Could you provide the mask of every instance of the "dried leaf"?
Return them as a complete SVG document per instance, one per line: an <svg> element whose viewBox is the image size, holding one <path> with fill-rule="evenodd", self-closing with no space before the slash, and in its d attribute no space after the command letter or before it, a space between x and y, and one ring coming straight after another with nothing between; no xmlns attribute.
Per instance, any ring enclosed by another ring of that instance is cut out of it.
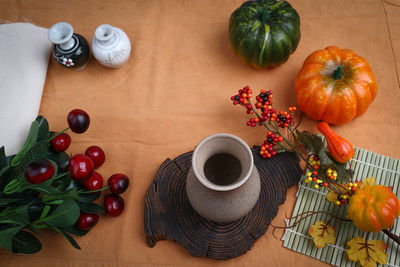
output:
<svg viewBox="0 0 400 267"><path fill-rule="evenodd" d="M376 267L377 263L382 264L387 264L387 255L384 251L388 247L383 241L379 240L375 240L367 241L362 238L357 236L346 243L351 248L347 250L348 259L355 262L360 261L361 266L368 267Z"/></svg>
<svg viewBox="0 0 400 267"><path fill-rule="evenodd" d="M336 171L339 179L342 181L350 181L351 172L346 163L342 164L342 163L335 162L329 155L328 151L327 151L323 149L318 154L321 164L319 169L321 173L325 173L327 169L331 169Z"/></svg>
<svg viewBox="0 0 400 267"><path fill-rule="evenodd" d="M328 201L333 202L331 203L336 203L338 195L337 193L336 195L336 193L331 190L333 189L328 188L329 191L326 197ZM335 187L343 193L341 194L345 194L347 192L346 189L347 188L347 184L341 184L342 187L337 187L339 186Z"/></svg>
<svg viewBox="0 0 400 267"><path fill-rule="evenodd" d="M376 185L376 181L374 177L370 177L365 179L364 179L361 184L361 187L359 188L363 189L366 186L372 186Z"/></svg>
<svg viewBox="0 0 400 267"><path fill-rule="evenodd" d="M319 221L310 227L310 228L308 232L313 238L314 244L319 248L323 248L327 244L335 244L336 241L334 228L332 226L326 225L323 221Z"/></svg>
<svg viewBox="0 0 400 267"><path fill-rule="evenodd" d="M300 132L296 130L296 134L298 139L300 143L304 145L307 150L314 154L318 154L319 152L323 147L323 140L321 136L314 134L309 133L308 131L304 131Z"/></svg>

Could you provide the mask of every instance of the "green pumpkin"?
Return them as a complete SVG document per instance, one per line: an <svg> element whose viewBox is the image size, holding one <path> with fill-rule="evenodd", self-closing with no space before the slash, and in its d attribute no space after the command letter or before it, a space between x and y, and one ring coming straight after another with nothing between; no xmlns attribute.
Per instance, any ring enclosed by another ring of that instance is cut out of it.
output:
<svg viewBox="0 0 400 267"><path fill-rule="evenodd" d="M237 9L231 14L229 25L230 43L235 53L239 55L241 59L256 68L264 68L277 66L286 62L291 54L295 51L300 40L300 19L298 13L293 9L289 3L285 1L269 0L246 1Z"/></svg>

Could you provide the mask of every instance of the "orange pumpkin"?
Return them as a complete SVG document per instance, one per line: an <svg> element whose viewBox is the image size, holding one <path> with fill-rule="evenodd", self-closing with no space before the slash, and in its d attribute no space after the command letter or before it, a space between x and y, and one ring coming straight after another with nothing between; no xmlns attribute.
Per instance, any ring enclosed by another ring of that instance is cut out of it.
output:
<svg viewBox="0 0 400 267"><path fill-rule="evenodd" d="M363 231L376 232L389 228L393 225L395 220L400 214L400 201L392 191L388 187L380 185L367 185L357 190L355 194L350 199L347 217L353 221L356 227Z"/></svg>
<svg viewBox="0 0 400 267"><path fill-rule="evenodd" d="M341 49L335 46L330 46L322 50L315 51L307 57L302 67L297 76L295 84L295 88L298 104L301 110L310 118L316 120L321 120L333 124L344 124L361 115L366 111L376 95L378 90L376 80L369 65L365 59L355 54L352 50L346 49Z"/></svg>
<svg viewBox="0 0 400 267"><path fill-rule="evenodd" d="M333 159L340 163L344 163L348 161L353 158L354 154L354 149L352 145L349 141L335 133L326 122L321 122L317 124L317 128L325 137L327 142L329 153Z"/></svg>

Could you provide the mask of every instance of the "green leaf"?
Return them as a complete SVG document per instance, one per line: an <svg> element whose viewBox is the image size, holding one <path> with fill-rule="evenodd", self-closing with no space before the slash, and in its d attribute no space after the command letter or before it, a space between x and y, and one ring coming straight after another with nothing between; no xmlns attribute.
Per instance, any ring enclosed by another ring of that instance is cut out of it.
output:
<svg viewBox="0 0 400 267"><path fill-rule="evenodd" d="M46 217L49 212L51 207L49 206L51 205L45 205L45 206L42 211L39 219L42 219Z"/></svg>
<svg viewBox="0 0 400 267"><path fill-rule="evenodd" d="M3 175L12 167L10 166L7 166L3 167L0 171L0 178L3 178Z"/></svg>
<svg viewBox="0 0 400 267"><path fill-rule="evenodd" d="M18 192L22 192L27 185L28 182L26 180L24 176L20 176L12 180L5 186L4 191L5 194L12 194Z"/></svg>
<svg viewBox="0 0 400 267"><path fill-rule="evenodd" d="M39 123L37 121L33 121L31 125L31 126L27 139L28 142L25 143L30 143L32 145L36 143L38 137L39 131Z"/></svg>
<svg viewBox="0 0 400 267"><path fill-rule="evenodd" d="M95 193L79 194L79 198L78 201L83 202L91 202L96 200L100 197L101 193L102 192L93 192Z"/></svg>
<svg viewBox="0 0 400 267"><path fill-rule="evenodd" d="M38 122L39 132L38 130L38 135L37 139L38 141L47 140L47 138L49 130L49 126L47 121L43 116L39 116L36 118L36 122Z"/></svg>
<svg viewBox="0 0 400 267"><path fill-rule="evenodd" d="M7 185L4 191L7 194L22 192L28 189L41 193L46 194L56 194L60 193L57 189L51 186L51 183L59 177L57 176L56 175L57 171L57 167L56 163L50 160L53 165L54 165L55 169L55 174L48 180L42 183L38 184L32 184L26 181L24 174L20 174L21 176L13 180L8 184Z"/></svg>
<svg viewBox="0 0 400 267"><path fill-rule="evenodd" d="M71 236L66 232L60 229L57 230L69 241L69 242L73 247L77 249L81 249L77 242L74 240L72 236Z"/></svg>
<svg viewBox="0 0 400 267"><path fill-rule="evenodd" d="M0 193L4 191L5 186L12 180L12 176L13 170L14 168L9 165L9 166L4 167L1 171L0 169Z"/></svg>
<svg viewBox="0 0 400 267"><path fill-rule="evenodd" d="M77 201L77 203L81 211L81 212L95 214L105 214L105 211L104 206L95 203L89 202L81 202Z"/></svg>
<svg viewBox="0 0 400 267"><path fill-rule="evenodd" d="M19 207L11 208L6 208L6 209L2 211L0 216L1 220L11 220L12 222L13 223L17 223L23 225L29 224L28 207L32 205L34 201L34 200L26 204L20 205Z"/></svg>
<svg viewBox="0 0 400 267"><path fill-rule="evenodd" d="M26 229L27 229L33 232L34 233L38 234L39 236L40 234L40 232L32 225L34 224L28 224L27 226L26 224Z"/></svg>
<svg viewBox="0 0 400 267"><path fill-rule="evenodd" d="M8 206L9 204L21 201L21 199L13 198L0 198L0 207L3 206Z"/></svg>
<svg viewBox="0 0 400 267"><path fill-rule="evenodd" d="M24 155L20 164L24 170L26 166L26 165L30 163L32 161L38 159L46 158L46 156L50 148L49 143L46 141L40 141L32 146Z"/></svg>
<svg viewBox="0 0 400 267"><path fill-rule="evenodd" d="M12 245L13 237L24 227L20 226L17 226L19 227L15 227L9 228L5 230L0 231L0 247L4 248L10 251L12 251Z"/></svg>
<svg viewBox="0 0 400 267"><path fill-rule="evenodd" d="M59 228L62 230L69 233L73 234L77 236L82 236L86 235L89 231L90 230L81 230L74 226L69 226L71 227L65 227Z"/></svg>
<svg viewBox="0 0 400 267"><path fill-rule="evenodd" d="M11 166L17 166L20 162L22 157L26 152L28 150L32 147L31 146L35 144L37 140L39 132L39 124L37 121L33 121L31 125L31 127L24 145L20 152L13 158L11 162Z"/></svg>
<svg viewBox="0 0 400 267"><path fill-rule="evenodd" d="M20 225L24 227L30 223L30 221L24 215L20 214L13 214L6 217L8 218L5 219L0 219L0 223L5 223L16 224Z"/></svg>
<svg viewBox="0 0 400 267"><path fill-rule="evenodd" d="M20 159L18 160L18 164L14 166L15 168L12 175L15 176L19 176L24 173L25 168L28 164L34 160L39 159L46 158L47 152L48 152L50 147L48 142L46 141L41 141L28 148L24 153L20 155Z"/></svg>
<svg viewBox="0 0 400 267"><path fill-rule="evenodd" d="M44 221L47 223L56 227L73 226L71 225L75 224L78 219L80 214L80 210L78 206L74 200L70 199L66 199L63 203L58 206Z"/></svg>
<svg viewBox="0 0 400 267"><path fill-rule="evenodd" d="M59 205L65 201L61 199L59 200L55 200L46 202L46 204L51 205Z"/></svg>
<svg viewBox="0 0 400 267"><path fill-rule="evenodd" d="M297 129L296 132L299 142L304 145L307 150L314 154L318 154L321 150L323 147L323 140L321 136L314 134L308 133L310 132L306 131L299 132Z"/></svg>
<svg viewBox="0 0 400 267"><path fill-rule="evenodd" d="M8 166L8 162L7 157L5 154L5 149L3 145L1 148L0 146L0 169L1 171L4 167Z"/></svg>
<svg viewBox="0 0 400 267"><path fill-rule="evenodd" d="M58 182L57 183L56 189L62 192L66 190L67 190L70 186L73 181L71 176L70 174L66 176L60 181ZM71 188L73 188L72 186Z"/></svg>
<svg viewBox="0 0 400 267"><path fill-rule="evenodd" d="M12 168L11 166L7 166L3 168L0 171L0 188L4 187L4 184L6 184L10 178L11 172L12 172Z"/></svg>
<svg viewBox="0 0 400 267"><path fill-rule="evenodd" d="M73 199L75 200L79 199L79 197L77 193L75 188L73 188L66 191L57 193L58 194L45 195L43 198L43 202L50 204L52 201L57 200Z"/></svg>
<svg viewBox="0 0 400 267"><path fill-rule="evenodd" d="M25 177L24 176L20 176L20 177L14 179L9 182L6 186L4 190L5 195L6 194L10 194L22 192L28 189L41 193L46 194L56 194L61 193L57 189L51 186L52 181L57 178L54 176L48 180L40 184L32 184L26 181Z"/></svg>
<svg viewBox="0 0 400 267"><path fill-rule="evenodd" d="M69 165L69 157L67 153L63 152L53 152L49 151L46 158L51 160L55 162L61 170L66 170Z"/></svg>
<svg viewBox="0 0 400 267"><path fill-rule="evenodd" d="M44 207L44 205L39 196L39 198L34 199L31 204L27 207L27 212L30 220L32 221L36 221L40 216Z"/></svg>
<svg viewBox="0 0 400 267"><path fill-rule="evenodd" d="M38 184L32 185L28 188L37 192L49 195L50 194L59 194L60 192L55 188L48 184L42 183L43 184Z"/></svg>
<svg viewBox="0 0 400 267"><path fill-rule="evenodd" d="M29 232L22 230L16 234L12 240L12 252L14 253L27 254L33 254L38 252L41 250L42 246L38 239L35 236Z"/></svg>

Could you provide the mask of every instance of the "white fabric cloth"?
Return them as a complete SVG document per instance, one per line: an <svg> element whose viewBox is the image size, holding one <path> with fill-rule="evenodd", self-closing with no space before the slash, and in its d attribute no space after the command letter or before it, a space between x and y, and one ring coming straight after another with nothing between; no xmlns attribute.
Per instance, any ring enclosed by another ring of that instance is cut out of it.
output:
<svg viewBox="0 0 400 267"><path fill-rule="evenodd" d="M27 23L11 23L0 25L0 129L0 147L5 145L6 155L16 154L22 147L27 136L31 124L38 114L48 65L51 44L47 37L48 29L43 28Z"/></svg>

